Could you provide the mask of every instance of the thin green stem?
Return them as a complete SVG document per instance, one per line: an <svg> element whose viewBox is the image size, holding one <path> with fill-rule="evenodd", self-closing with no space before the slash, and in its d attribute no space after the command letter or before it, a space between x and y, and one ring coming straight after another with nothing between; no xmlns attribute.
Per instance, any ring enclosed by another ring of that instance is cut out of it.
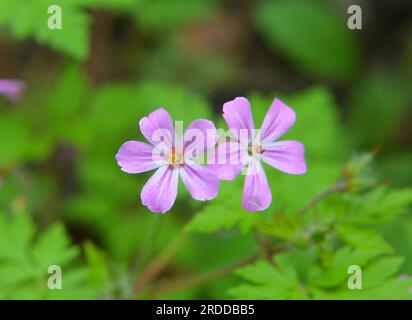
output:
<svg viewBox="0 0 412 320"><path fill-rule="evenodd" d="M236 269L243 266L254 262L259 259L263 258L261 254L256 254L247 258L234 262L227 266L221 267L211 271L196 275L181 277L171 280L167 282L162 285L148 291L150 297L154 299L157 295L164 294L191 288L207 283L227 275L231 273ZM270 252L266 252L272 257L276 254L289 250L289 248L285 247L275 249L275 248L270 249Z"/></svg>
<svg viewBox="0 0 412 320"><path fill-rule="evenodd" d="M332 194L345 191L348 189L348 185L346 181L342 182L339 182L331 186L310 200L305 206L301 208L298 212L299 215L302 215L309 210L314 207L320 202Z"/></svg>
<svg viewBox="0 0 412 320"><path fill-rule="evenodd" d="M147 266L139 276L133 287L133 294L135 295L140 293L155 277L159 275L170 262L188 236L188 232L181 232L153 261Z"/></svg>

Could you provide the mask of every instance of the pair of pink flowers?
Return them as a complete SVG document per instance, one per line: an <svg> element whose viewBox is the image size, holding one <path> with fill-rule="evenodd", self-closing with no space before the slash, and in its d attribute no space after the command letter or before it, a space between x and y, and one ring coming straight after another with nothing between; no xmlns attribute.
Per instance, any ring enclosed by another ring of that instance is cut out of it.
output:
<svg viewBox="0 0 412 320"><path fill-rule="evenodd" d="M139 121L140 130L150 144L138 141L129 141L123 144L116 156L117 162L123 171L134 174L157 169L143 188L141 195L142 203L153 212L167 212L174 204L177 194L179 176L193 198L201 201L213 199L218 193L219 180L234 180L244 168L246 173L242 201L242 206L249 211L261 211L269 207L272 197L267 178L260 161L262 161L288 174L303 174L307 170L304 155L304 145L297 141L286 141L274 142L280 137L294 124L296 116L294 111L278 99L274 100L264 119L261 130L255 130L250 103L246 98L239 97L223 105L223 116L230 130L231 138L220 144L209 153L209 164L201 165L198 160L202 153L206 153L211 143L214 148L218 139L215 126L211 121L199 119L192 122L180 139L176 133L172 119L166 110L158 109ZM194 130L203 134L198 138L188 134Z"/></svg>

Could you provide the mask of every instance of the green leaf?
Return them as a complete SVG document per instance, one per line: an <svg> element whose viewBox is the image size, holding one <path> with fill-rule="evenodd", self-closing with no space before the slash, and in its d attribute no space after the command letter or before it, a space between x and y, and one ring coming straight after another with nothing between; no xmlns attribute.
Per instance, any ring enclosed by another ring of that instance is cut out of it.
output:
<svg viewBox="0 0 412 320"><path fill-rule="evenodd" d="M209 105L202 97L192 93L179 86L158 82L145 82L136 85L122 84L114 84L102 88L98 90L91 103L91 104L83 118L89 127L93 127L97 131L94 136L98 137L98 142L103 138L112 140L117 149L125 139L132 140L144 139L139 133L140 131L138 125L140 119L159 108L165 108L171 115L174 121L183 121L186 128L193 120L200 118L208 118L211 114L211 109ZM106 151L108 146L100 145L97 147ZM189 107L192 112L187 112Z"/></svg>
<svg viewBox="0 0 412 320"><path fill-rule="evenodd" d="M53 85L47 97L47 102L44 107L44 112L46 112L48 119L53 124L57 126L63 126L63 124L67 124L68 119L73 119L73 117L80 107L86 94L87 88L85 74L81 71L80 67L74 64L69 64L64 66L58 78Z"/></svg>
<svg viewBox="0 0 412 320"><path fill-rule="evenodd" d="M353 265L364 266L373 258L380 254L379 252L370 250L362 249L351 250L349 247L343 247L334 254L330 262L326 266L313 268L310 281L311 286L315 286L321 288L332 288L343 285L347 283L348 274L347 271L349 266Z"/></svg>
<svg viewBox="0 0 412 320"><path fill-rule="evenodd" d="M315 262L315 258L313 250L293 250L288 252L280 254L274 256L273 261L259 260L255 263L240 268L235 271L235 274L241 277L248 282L229 289L229 294L240 299L309 299L310 297L307 285L308 277Z"/></svg>
<svg viewBox="0 0 412 320"><path fill-rule="evenodd" d="M56 50L64 53L78 60L85 60L89 54L89 37L90 15L86 12L86 8L95 7L104 7L125 11L130 10L134 4L133 0L56 0L52 1L46 0L17 1L9 0L3 0L0 4L0 26L4 25L8 27L14 37L20 40L26 39L33 36L39 43L47 45ZM48 8L52 5L57 5L61 7L62 15L62 29L52 30L48 29L48 20L53 15L48 13Z"/></svg>
<svg viewBox="0 0 412 320"><path fill-rule="evenodd" d="M384 285L385 281L389 278L395 276L398 271L403 263L405 258L399 257L385 257L387 258L382 258L377 261L367 268L363 273L363 277L362 282L365 289L377 287Z"/></svg>
<svg viewBox="0 0 412 320"><path fill-rule="evenodd" d="M150 112L151 112L160 107L166 108L171 115L174 121L183 121L186 128L193 120L201 118L206 119L210 118L212 109L209 103L201 96L191 92L184 88L179 86L160 82L153 82L145 81L138 85L137 92L141 107Z"/></svg>
<svg viewBox="0 0 412 320"><path fill-rule="evenodd" d="M412 279L409 277L401 277L396 275L404 259L400 257L393 256L389 257L384 257L372 260L365 267L363 264L359 264L362 268L362 289L349 289L346 282L346 279L341 275L342 281L340 284L339 288L328 290L316 288L312 288L311 291L315 299L360 299L364 300L389 299L397 299L395 300L405 299L410 300L412 296L410 289L412 285ZM356 263L351 263L346 261L351 264L358 264Z"/></svg>
<svg viewBox="0 0 412 320"><path fill-rule="evenodd" d="M289 272L286 270L281 271L268 262L263 260L259 260L253 264L237 269L234 274L239 276L249 282L249 284L242 284L230 289L228 294L238 299L287 299L296 294L299 284L296 276L293 272Z"/></svg>
<svg viewBox="0 0 412 320"><path fill-rule="evenodd" d="M125 84L112 84L98 90L92 100L85 116L89 127L93 128L97 131L94 137L99 140L103 137L106 139L113 139L120 140L119 136L125 133L132 132L138 132L138 124L139 120L147 111L137 91L137 86ZM131 140L134 138L130 136ZM100 148L105 146L100 146Z"/></svg>
<svg viewBox="0 0 412 320"><path fill-rule="evenodd" d="M107 257L102 250L98 249L92 242L89 241L84 244L85 256L91 272L91 280L95 285L100 286L105 286L109 282L110 278L110 273L109 271Z"/></svg>
<svg viewBox="0 0 412 320"><path fill-rule="evenodd" d="M8 167L18 162L36 158L39 145L38 143L34 144L32 142L31 122L21 114L16 112L11 112L9 113L3 113L0 119L0 166Z"/></svg>
<svg viewBox="0 0 412 320"><path fill-rule="evenodd" d="M404 213L407 208L412 204L412 188L396 189L390 190L386 187L380 187L378 188L366 193L355 195L348 194L338 201L340 202L343 217L347 222L363 225L377 224L386 222L395 216Z"/></svg>
<svg viewBox="0 0 412 320"><path fill-rule="evenodd" d="M36 261L40 269L46 270L49 265L64 265L71 262L79 255L79 251L77 247L70 247L70 243L63 226L59 224L55 224L46 231L42 233L34 245L33 244L32 253L33 257Z"/></svg>
<svg viewBox="0 0 412 320"><path fill-rule="evenodd" d="M370 229L365 228L361 228L349 225L340 224L336 227L336 231L340 238L352 247L367 250L371 252L388 253L392 253L393 249L387 242L377 231Z"/></svg>
<svg viewBox="0 0 412 320"><path fill-rule="evenodd" d="M282 0L284 1L263 1L257 7L255 18L258 29L274 49L278 49L298 67L310 74L327 77L333 79L347 79L357 71L358 65L358 45L354 38L353 33L347 28L345 15L340 15L327 5L322 5L314 1Z"/></svg>
<svg viewBox="0 0 412 320"><path fill-rule="evenodd" d="M357 85L349 97L350 123L349 122L350 131L348 131L353 137L358 145L364 148L372 148L378 145L386 145L390 147L393 140L397 138L400 125L407 114L408 106L408 100L407 87L402 79L397 79L395 75L382 71L369 76Z"/></svg>
<svg viewBox="0 0 412 320"><path fill-rule="evenodd" d="M6 218L4 214L0 214L0 296L6 299L58 299L91 298L97 295L87 285L89 274L88 268L73 264L79 262L79 249L71 245L62 224L55 224L43 233L38 232L35 238L36 228L29 216L23 212L12 218ZM62 271L62 289L49 289L47 285L48 278L52 275L48 273L50 265L58 265Z"/></svg>
<svg viewBox="0 0 412 320"><path fill-rule="evenodd" d="M10 223L3 214L0 217L0 260L9 260L19 262L24 262L26 258L25 254L29 249L30 242L34 236L35 228L31 220L24 214L18 214L14 219L13 223ZM10 244L14 244L11 246Z"/></svg>
<svg viewBox="0 0 412 320"><path fill-rule="evenodd" d="M256 225L259 230L267 235L271 235L277 238L289 241L293 241L296 236L301 233L302 225L301 217L294 215L287 214L280 212L276 214L269 217L269 219L259 219Z"/></svg>
<svg viewBox="0 0 412 320"><path fill-rule="evenodd" d="M52 3L48 0L44 0L17 2L7 0L0 3L0 13L2 10L5 14L0 21L1 24L6 24L15 37L22 40L32 36L40 43L48 45L57 51L61 51L79 60L83 60L88 56L89 50L89 30L88 30L90 19L79 1L61 0L57 0ZM62 30L50 30L48 27L48 20L51 15L48 14L48 9L51 4L60 6L62 10Z"/></svg>

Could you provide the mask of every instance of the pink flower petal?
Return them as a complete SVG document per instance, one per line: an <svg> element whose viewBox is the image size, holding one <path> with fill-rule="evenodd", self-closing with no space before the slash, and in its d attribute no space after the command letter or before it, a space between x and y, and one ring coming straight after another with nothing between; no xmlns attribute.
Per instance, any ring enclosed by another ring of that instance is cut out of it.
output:
<svg viewBox="0 0 412 320"><path fill-rule="evenodd" d="M194 157L207 151L215 146L217 139L216 130L215 126L213 122L208 120L199 119L194 121L189 125L184 134L184 148L185 154L190 155Z"/></svg>
<svg viewBox="0 0 412 320"><path fill-rule="evenodd" d="M159 167L162 163L157 162L154 156L154 146L138 141L128 141L121 146L116 156L116 160L122 171L133 174L148 171Z"/></svg>
<svg viewBox="0 0 412 320"><path fill-rule="evenodd" d="M224 142L219 145L210 155L208 165L217 175L219 179L224 180L232 180L236 178L239 174L243 168L245 164L247 155L243 147L237 142Z"/></svg>
<svg viewBox="0 0 412 320"><path fill-rule="evenodd" d="M304 146L301 142L295 141L281 141L263 145L265 150L261 156L261 159L268 164L283 172L291 174L302 174L306 172L307 168L305 160L305 150Z"/></svg>
<svg viewBox="0 0 412 320"><path fill-rule="evenodd" d="M155 145L163 141L167 147L171 147L173 144L175 132L173 121L171 117L167 111L162 108L156 110L151 113L146 117L142 118L139 123L141 132L148 141Z"/></svg>
<svg viewBox="0 0 412 320"><path fill-rule="evenodd" d="M270 188L267 179L266 175L262 166L257 160L254 159L250 162L245 179L242 201L242 205L246 210L251 211L261 211L267 209L272 201L272 197Z"/></svg>
<svg viewBox="0 0 412 320"><path fill-rule="evenodd" d="M0 80L0 94L5 96L5 97L11 101L15 102L20 99L21 94L25 87L25 83L19 80L10 80L2 79L4 80Z"/></svg>
<svg viewBox="0 0 412 320"><path fill-rule="evenodd" d="M229 129L233 130L234 135L239 139L241 138L241 130L247 130L249 141L252 137L252 131L254 128L254 124L252 115L250 102L246 98L242 97L238 97L233 100L225 103L223 106L223 116L229 128Z"/></svg>
<svg viewBox="0 0 412 320"><path fill-rule="evenodd" d="M213 199L217 195L219 187L219 180L211 168L204 166L198 164L193 162L186 162L184 166L180 168L179 172L182 180L184 184L193 198L200 201L208 200Z"/></svg>
<svg viewBox="0 0 412 320"><path fill-rule="evenodd" d="M155 172L145 185L142 190L141 194L141 198L143 205L147 206L152 212L159 213L157 212L165 213L170 210L174 203L177 195L178 183L178 168L173 169L168 166L162 166Z"/></svg>
<svg viewBox="0 0 412 320"><path fill-rule="evenodd" d="M287 132L291 128L295 121L296 117L294 110L289 107L280 100L276 98L272 104L266 115L262 125L260 138L262 143L266 143L273 142Z"/></svg>

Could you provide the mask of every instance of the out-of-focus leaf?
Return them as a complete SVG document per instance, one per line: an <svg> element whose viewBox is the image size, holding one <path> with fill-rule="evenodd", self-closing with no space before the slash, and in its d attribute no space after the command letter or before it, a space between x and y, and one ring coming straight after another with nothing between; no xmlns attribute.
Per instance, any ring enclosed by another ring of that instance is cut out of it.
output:
<svg viewBox="0 0 412 320"><path fill-rule="evenodd" d="M47 45L56 50L64 53L78 60L84 60L88 57L89 51L89 37L90 15L86 12L86 8L97 7L103 7L122 10L124 11L131 8L134 4L133 0L56 0L52 2L48 0L37 0L23 1L3 0L0 4L0 26L4 25L9 28L13 36L20 40L26 39L33 36L38 42ZM60 6L62 13L62 29L52 30L48 29L48 19L53 15L48 13L48 8L53 5Z"/></svg>
<svg viewBox="0 0 412 320"><path fill-rule="evenodd" d="M347 79L357 72L358 64L358 47L353 35L346 25L346 16L340 15L327 5L322 5L314 1L282 0L284 1L264 1L257 6L255 18L258 29L274 49L278 49L299 68L308 73L335 79Z"/></svg>
<svg viewBox="0 0 412 320"><path fill-rule="evenodd" d="M230 289L228 294L240 299L283 299L298 298L297 293L298 293L299 283L296 275L293 270L280 270L274 267L268 261L260 260L255 263L241 268L235 271L235 274L243 278L251 284L242 284ZM307 298L303 290L300 293L300 298Z"/></svg>
<svg viewBox="0 0 412 320"><path fill-rule="evenodd" d="M408 278L402 280L396 275L404 259L393 256L377 257L381 254L365 250L353 250L343 247L333 255L330 264L319 266L316 256L307 251L295 250L275 256L273 265L267 261L260 261L237 269L234 273L244 279L243 283L230 289L229 294L239 299L410 299L412 295L408 290L412 280ZM348 279L352 275L348 273L348 268L353 265L360 266L362 273L362 290L351 290L348 286Z"/></svg>
<svg viewBox="0 0 412 320"><path fill-rule="evenodd" d="M42 44L46 44L59 51L61 51L77 59L82 60L87 57L89 49L89 31L88 29L90 20L88 15L83 9L79 1L61 0L57 0L51 3L47 0L29 1L20 1L18 2L7 0L1 2L0 7L0 11L5 13L2 20L0 18L0 23L6 24L16 38L22 40L32 36ZM49 18L48 9L52 4L60 6L62 10L62 29L56 30L50 30L47 23Z"/></svg>
<svg viewBox="0 0 412 320"><path fill-rule="evenodd" d="M85 252L85 256L88 264L90 268L91 275L91 280L95 285L100 286L106 286L110 279L110 273L109 271L107 257L102 250L98 249L93 243L89 241L84 245Z"/></svg>
<svg viewBox="0 0 412 320"><path fill-rule="evenodd" d="M10 165L23 159L27 156L27 148L30 144L31 137L30 130L26 121L22 118L18 116L14 115L7 116L3 114L0 118L0 148L1 152L0 157L0 163L4 166Z"/></svg>
<svg viewBox="0 0 412 320"><path fill-rule="evenodd" d="M371 300L389 299L398 300L407 300L411 299L412 295L410 288L412 284L412 279L409 277L402 278L396 275L403 260L402 258L390 256L376 259L368 263L366 267L362 267L362 288L357 290L356 289L352 290L347 287L346 279L343 280L340 287L327 291L323 289L315 288L311 290L315 299L347 299L356 300L354 299Z"/></svg>
<svg viewBox="0 0 412 320"><path fill-rule="evenodd" d="M403 83L393 75L382 73L377 73L370 76L356 86L349 100L350 116L350 133L353 137L359 146L370 149L377 146L389 145L397 135L399 126L405 114L407 105L407 90Z"/></svg>
<svg viewBox="0 0 412 320"><path fill-rule="evenodd" d="M192 121L200 118L207 119L211 117L211 107L207 101L203 97L189 91L179 86L158 82L143 82L137 87L137 92L141 106L149 112L161 107L166 108L171 115L174 121L184 121L184 127L187 127Z"/></svg>
<svg viewBox="0 0 412 320"><path fill-rule="evenodd" d="M347 271L349 266L353 265L357 265L361 267L365 266L369 261L380 254L380 252L361 249L352 250L348 247L343 247L334 254L329 264L319 269L316 267L312 269L310 282L312 286L323 288L332 288L341 285L347 281L348 275Z"/></svg>
<svg viewBox="0 0 412 320"><path fill-rule="evenodd" d="M91 298L95 295L91 288L87 286L89 271L86 267L75 265L79 257L79 251L77 247L71 245L62 225L57 223L43 233L38 233L38 237L34 238L36 231L35 226L27 214L21 213L13 218L6 218L3 212L0 216L0 296L9 299L23 298L32 299L58 299ZM62 271L62 289L51 289L46 285L50 276L48 268L53 265L58 265Z"/></svg>
<svg viewBox="0 0 412 320"><path fill-rule="evenodd" d="M353 224L364 225L369 225L378 224L386 222L395 216L404 213L405 211L412 202L412 192L411 188L389 190L385 187L381 187L359 195L348 194L335 200L337 203L333 204L335 211L335 215L340 217L339 219Z"/></svg>

